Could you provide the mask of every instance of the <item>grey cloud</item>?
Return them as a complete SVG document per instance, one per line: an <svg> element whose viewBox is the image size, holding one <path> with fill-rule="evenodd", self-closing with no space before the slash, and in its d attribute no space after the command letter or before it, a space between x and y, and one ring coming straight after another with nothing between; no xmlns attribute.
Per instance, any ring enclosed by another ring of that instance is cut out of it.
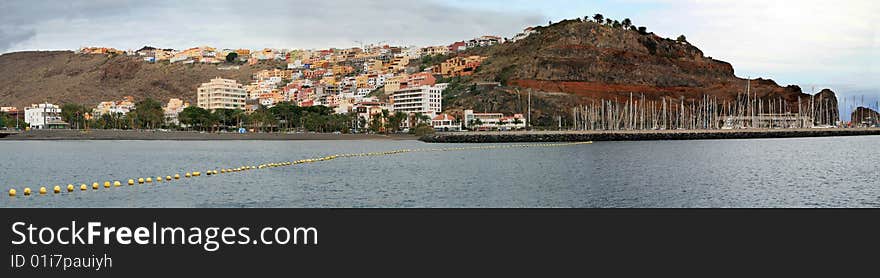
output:
<svg viewBox="0 0 880 278"><path fill-rule="evenodd" d="M35 31L30 29L18 30L6 30L6 28L0 28L0 52L1 52L16 43L27 40L35 36Z"/></svg>
<svg viewBox="0 0 880 278"><path fill-rule="evenodd" d="M0 43L0 53L18 43L28 41L21 47L60 48L75 48L91 42L119 48L136 48L141 44L153 44L158 46L180 48L192 46L183 44L223 44L217 47L295 47L300 48L341 47L355 45L354 41L373 42L385 41L421 45L444 43L485 34L510 36L527 26L542 23L545 19L544 15L502 11L470 10L435 1L414 1L396 0L374 1L341 0L333 1L271 1L267 0L237 1L226 0L214 1L25 1L11 0L0 3L0 30L22 30L31 36L13 36L4 34L4 43ZM84 42L71 41L80 36ZM106 29L106 26L120 26L116 29Z"/></svg>

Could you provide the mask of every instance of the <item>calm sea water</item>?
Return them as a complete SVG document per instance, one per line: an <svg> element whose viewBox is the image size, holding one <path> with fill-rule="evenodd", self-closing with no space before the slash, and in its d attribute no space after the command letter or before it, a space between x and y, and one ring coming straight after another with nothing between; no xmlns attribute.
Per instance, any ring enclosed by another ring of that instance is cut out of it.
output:
<svg viewBox="0 0 880 278"><path fill-rule="evenodd" d="M429 144L416 141L6 141L0 142L0 189L16 188L20 194L17 198L0 197L0 207L880 207L880 137L847 137L838 138L625 142L598 142L594 144L559 147L415 153L378 157L345 158L324 162L140 185L80 192L79 184L170 175L278 161L288 161L332 154L473 145ZM26 185L34 190L45 185L51 192L45 196L22 197L22 190ZM50 186L71 184L78 188L72 193L52 194Z"/></svg>

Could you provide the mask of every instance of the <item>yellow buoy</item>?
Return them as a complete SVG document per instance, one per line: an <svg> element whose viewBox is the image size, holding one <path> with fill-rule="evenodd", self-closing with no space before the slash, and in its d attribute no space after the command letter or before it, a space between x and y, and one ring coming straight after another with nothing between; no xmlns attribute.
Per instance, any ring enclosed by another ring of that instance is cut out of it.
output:
<svg viewBox="0 0 880 278"><path fill-rule="evenodd" d="M171 176L167 176L166 175L165 180L170 181L172 180L172 177Z"/></svg>
<svg viewBox="0 0 880 278"><path fill-rule="evenodd" d="M110 188L111 184L109 181L105 181L104 183L104 187L106 188Z"/></svg>
<svg viewBox="0 0 880 278"><path fill-rule="evenodd" d="M47 191L45 187L40 187L39 192L40 195L42 195L46 194Z"/></svg>
<svg viewBox="0 0 880 278"><path fill-rule="evenodd" d="M145 182L144 178L139 178L138 181L139 184L143 184Z"/></svg>
<svg viewBox="0 0 880 278"><path fill-rule="evenodd" d="M27 196L31 195L31 189L26 187L23 192L24 192L24 195Z"/></svg>
<svg viewBox="0 0 880 278"><path fill-rule="evenodd" d="M80 189L82 191L86 191L88 187L87 186L86 184L81 184Z"/></svg>
<svg viewBox="0 0 880 278"><path fill-rule="evenodd" d="M146 178L145 182L148 183L152 183L152 178L148 178L150 177Z"/></svg>
<svg viewBox="0 0 880 278"><path fill-rule="evenodd" d="M61 192L61 187L57 185L53 187L53 192L56 193L56 194Z"/></svg>
<svg viewBox="0 0 880 278"><path fill-rule="evenodd" d="M92 184L92 188L95 190L97 190L99 187L99 183L95 182Z"/></svg>
<svg viewBox="0 0 880 278"><path fill-rule="evenodd" d="M161 176L157 176L156 179L157 182L162 182L163 178Z"/></svg>
<svg viewBox="0 0 880 278"><path fill-rule="evenodd" d="M12 197L16 196L16 192L17 193L15 189L10 189L8 193L10 197Z"/></svg>
<svg viewBox="0 0 880 278"><path fill-rule="evenodd" d="M72 184L68 184L67 189L68 192L73 192L75 189L74 185Z"/></svg>
<svg viewBox="0 0 880 278"><path fill-rule="evenodd" d="M193 175L191 173L187 172L186 174L185 172L185 177L188 178L189 178Z"/></svg>
<svg viewBox="0 0 880 278"><path fill-rule="evenodd" d="M193 171L192 176L196 176L197 177L201 175L201 172L194 172Z"/></svg>
<svg viewBox="0 0 880 278"><path fill-rule="evenodd" d="M114 181L113 186L115 187L119 187L121 186L121 182L119 181Z"/></svg>
<svg viewBox="0 0 880 278"><path fill-rule="evenodd" d="M134 181L135 182L133 179L129 179L128 181L128 185L134 185Z"/></svg>
<svg viewBox="0 0 880 278"><path fill-rule="evenodd" d="M180 179L180 178L179 174L175 174L174 177L174 179Z"/></svg>

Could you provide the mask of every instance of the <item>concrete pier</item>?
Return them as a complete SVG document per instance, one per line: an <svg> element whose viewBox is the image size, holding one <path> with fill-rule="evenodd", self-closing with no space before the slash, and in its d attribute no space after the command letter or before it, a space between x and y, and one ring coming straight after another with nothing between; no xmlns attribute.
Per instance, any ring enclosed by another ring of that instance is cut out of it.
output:
<svg viewBox="0 0 880 278"><path fill-rule="evenodd" d="M420 137L421 141L432 143L493 143L516 142L567 142L590 141L634 141L657 140L696 140L729 139L776 138L851 136L880 135L880 128L841 129L833 128L823 129L751 129L727 130L694 130L604 131L535 131L501 132L471 132L439 133Z"/></svg>

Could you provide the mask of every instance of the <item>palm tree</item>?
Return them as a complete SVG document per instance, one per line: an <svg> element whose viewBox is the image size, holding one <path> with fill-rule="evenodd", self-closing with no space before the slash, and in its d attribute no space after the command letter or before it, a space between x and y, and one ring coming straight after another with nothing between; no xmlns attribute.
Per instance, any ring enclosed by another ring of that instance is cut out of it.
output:
<svg viewBox="0 0 880 278"><path fill-rule="evenodd" d="M513 122L512 123L516 126L517 126L523 123L523 121L519 118L514 118Z"/></svg>
<svg viewBox="0 0 880 278"><path fill-rule="evenodd" d="M479 119L473 119L469 121L469 128L470 126L472 130L476 130L484 123Z"/></svg>

